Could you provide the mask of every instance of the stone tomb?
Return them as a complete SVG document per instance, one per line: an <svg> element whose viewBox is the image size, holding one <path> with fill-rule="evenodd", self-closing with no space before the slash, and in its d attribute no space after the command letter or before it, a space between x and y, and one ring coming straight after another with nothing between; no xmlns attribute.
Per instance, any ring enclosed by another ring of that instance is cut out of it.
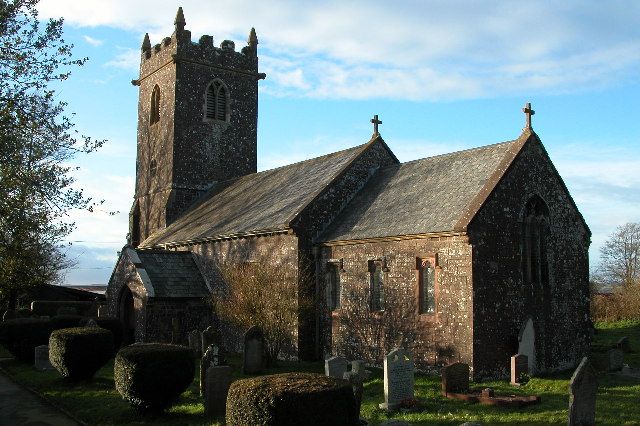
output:
<svg viewBox="0 0 640 426"><path fill-rule="evenodd" d="M619 371L623 368L624 364L624 352L618 349L609 349L607 353L608 365L608 371Z"/></svg>
<svg viewBox="0 0 640 426"><path fill-rule="evenodd" d="M333 357L325 360L325 375L329 377L342 378L348 369L348 360L342 357Z"/></svg>
<svg viewBox="0 0 640 426"><path fill-rule="evenodd" d="M442 394L447 397L450 394L465 394L469 392L469 377L470 369L468 364L457 362L444 367L443 368L441 374L441 380Z"/></svg>
<svg viewBox="0 0 640 426"><path fill-rule="evenodd" d="M569 415L568 426L584 426L595 425L595 413L596 403L597 381L596 372L590 363L587 357L584 357L572 377L569 384L570 397L569 402Z"/></svg>
<svg viewBox="0 0 640 426"><path fill-rule="evenodd" d="M42 345L35 347L34 352L35 353L34 366L37 370L43 371L48 370L52 370L55 368L51 364L49 360L49 349L48 345Z"/></svg>
<svg viewBox="0 0 640 426"><path fill-rule="evenodd" d="M384 388L385 402L379 405L379 407L388 410L393 410L397 409L402 401L414 399L414 385L415 381L414 376L415 371L413 362L409 354L403 348L396 348L387 355L384 360Z"/></svg>
<svg viewBox="0 0 640 426"><path fill-rule="evenodd" d="M243 361L243 374L256 374L261 372L264 368L264 338L262 330L257 326L253 326L244 334L244 347L242 359Z"/></svg>
<svg viewBox="0 0 640 426"><path fill-rule="evenodd" d="M209 367L206 373L204 398L205 414L209 416L224 416L226 407L226 400L232 379L231 375L232 371L230 366L220 366L218 365Z"/></svg>
<svg viewBox="0 0 640 426"><path fill-rule="evenodd" d="M528 356L521 354L517 354L511 357L511 385L518 386L524 383L526 383L527 379L524 375L528 376L529 371L528 366Z"/></svg>
<svg viewBox="0 0 640 426"><path fill-rule="evenodd" d="M193 352L195 357L200 357L201 355L201 338L200 333L196 330L192 330L188 335L188 342L189 346Z"/></svg>

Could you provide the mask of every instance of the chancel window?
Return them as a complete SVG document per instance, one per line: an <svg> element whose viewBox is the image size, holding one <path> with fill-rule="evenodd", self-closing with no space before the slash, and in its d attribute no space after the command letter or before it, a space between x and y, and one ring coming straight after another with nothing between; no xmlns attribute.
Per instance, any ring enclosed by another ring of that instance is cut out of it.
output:
<svg viewBox="0 0 640 426"><path fill-rule="evenodd" d="M436 261L435 257L417 258L418 280L418 308L420 314L432 314L436 312Z"/></svg>
<svg viewBox="0 0 640 426"><path fill-rule="evenodd" d="M205 120L212 120L227 121L228 117L229 109L228 105L229 99L228 89L221 80L215 78L208 86L206 90L205 101Z"/></svg>
<svg viewBox="0 0 640 426"><path fill-rule="evenodd" d="M385 259L369 260L370 288L370 310L375 312L384 310L384 290L386 277L388 270Z"/></svg>
<svg viewBox="0 0 640 426"><path fill-rule="evenodd" d="M341 308L341 291L342 291L340 279L340 273L341 267L340 262L331 262L328 264L326 277L327 281L326 283L327 293L327 303L328 309L332 311Z"/></svg>
<svg viewBox="0 0 640 426"><path fill-rule="evenodd" d="M526 281L530 283L548 284L548 269L547 240L549 225L549 211L547 206L543 200L538 196L534 196L526 203L523 225L523 274Z"/></svg>
<svg viewBox="0 0 640 426"><path fill-rule="evenodd" d="M152 92L151 102L150 109L150 124L153 124L159 121L160 117L160 89L158 85L155 85Z"/></svg>

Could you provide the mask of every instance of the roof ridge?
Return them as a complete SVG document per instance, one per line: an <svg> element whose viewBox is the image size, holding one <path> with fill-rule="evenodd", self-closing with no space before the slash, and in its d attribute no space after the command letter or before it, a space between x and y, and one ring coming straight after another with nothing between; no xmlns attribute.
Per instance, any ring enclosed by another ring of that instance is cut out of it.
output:
<svg viewBox="0 0 640 426"><path fill-rule="evenodd" d="M463 153L485 149L505 144L509 144L517 142L521 138L517 138L517 139L495 143L487 145L476 147L468 148L456 151L430 156L412 160L405 162L399 164L401 165L408 164L428 159L435 159L437 158L451 156Z"/></svg>

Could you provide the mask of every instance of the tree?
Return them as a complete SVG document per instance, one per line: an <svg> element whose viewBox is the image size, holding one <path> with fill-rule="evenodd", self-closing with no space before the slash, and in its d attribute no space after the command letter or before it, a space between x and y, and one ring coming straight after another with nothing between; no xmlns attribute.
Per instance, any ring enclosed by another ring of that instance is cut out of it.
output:
<svg viewBox="0 0 640 426"><path fill-rule="evenodd" d="M628 223L618 226L600 250L601 255L600 270L597 274L605 284L612 285L619 285L625 287L632 287L636 285L640 285L640 223Z"/></svg>
<svg viewBox="0 0 640 426"><path fill-rule="evenodd" d="M61 241L75 226L66 219L71 209L93 209L97 204L73 186L72 168L69 163L77 154L93 152L105 142L78 135L71 118L65 114L66 103L57 99L52 83L64 81L69 77L71 67L82 66L87 59L73 59L72 54L73 45L67 44L62 37L64 20L60 19L40 23L36 7L38 0L0 1L0 298L13 309L19 288L54 281L59 271L69 265L64 259Z"/></svg>

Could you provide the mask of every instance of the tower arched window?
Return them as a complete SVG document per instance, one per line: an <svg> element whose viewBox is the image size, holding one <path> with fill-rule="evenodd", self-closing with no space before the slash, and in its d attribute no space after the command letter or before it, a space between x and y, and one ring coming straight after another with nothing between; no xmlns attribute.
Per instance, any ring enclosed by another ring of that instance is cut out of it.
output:
<svg viewBox="0 0 640 426"><path fill-rule="evenodd" d="M207 87L205 95L205 120L208 121L213 120L224 121L228 121L229 113L229 93L225 84L219 79L215 79Z"/></svg>
<svg viewBox="0 0 640 426"><path fill-rule="evenodd" d="M155 85L152 92L150 110L150 124L153 124L159 121L160 117L160 89L158 85Z"/></svg>
<svg viewBox="0 0 640 426"><path fill-rule="evenodd" d="M526 282L541 284L547 284L549 272L547 243L549 230L549 211L545 202L538 196L533 196L527 203L525 207L523 225L523 274Z"/></svg>

